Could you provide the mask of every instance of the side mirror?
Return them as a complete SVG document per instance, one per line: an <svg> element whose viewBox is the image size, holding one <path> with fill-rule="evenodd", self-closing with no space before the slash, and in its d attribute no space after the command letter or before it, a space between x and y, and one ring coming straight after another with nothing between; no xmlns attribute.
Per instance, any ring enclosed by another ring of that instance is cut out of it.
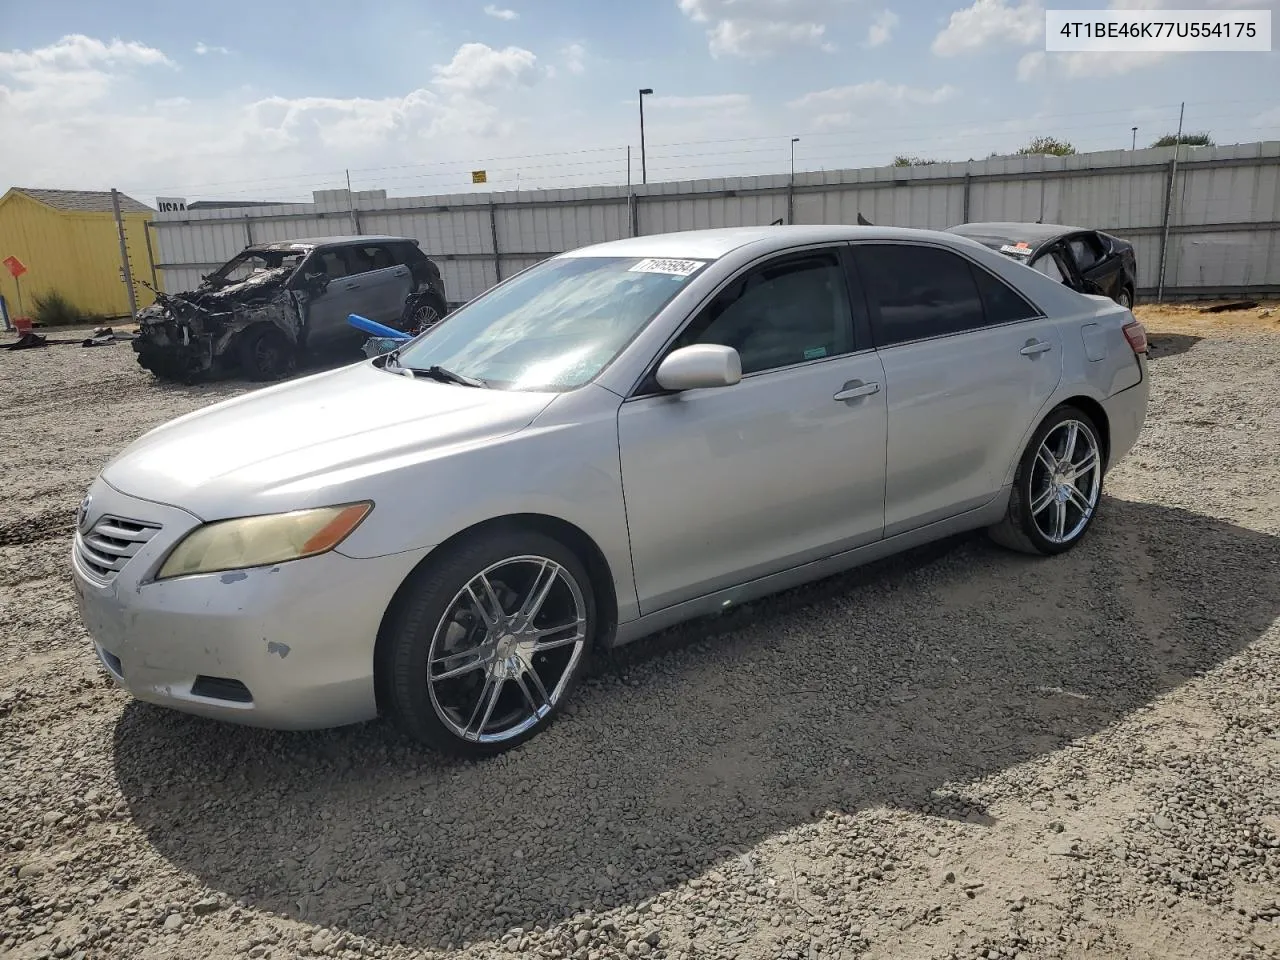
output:
<svg viewBox="0 0 1280 960"><path fill-rule="evenodd" d="M320 273L313 273L304 275L304 283L309 287L311 287L318 291L322 291L327 287L329 280L326 274Z"/></svg>
<svg viewBox="0 0 1280 960"><path fill-rule="evenodd" d="M656 380L663 389L677 391L735 385L740 381L742 373L740 356L734 348L715 344L697 344L675 350L664 359L656 371Z"/></svg>

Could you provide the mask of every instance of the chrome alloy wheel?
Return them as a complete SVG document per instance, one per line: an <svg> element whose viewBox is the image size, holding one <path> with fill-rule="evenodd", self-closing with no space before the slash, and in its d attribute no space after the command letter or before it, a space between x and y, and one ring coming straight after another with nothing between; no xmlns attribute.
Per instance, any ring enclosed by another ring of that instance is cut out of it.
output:
<svg viewBox="0 0 1280 960"><path fill-rule="evenodd" d="M1052 544L1065 544L1080 536L1096 509L1101 489L1102 465L1098 440L1092 429L1080 421L1069 419L1057 424L1046 436L1036 454L1030 484L1030 513L1039 532Z"/></svg>
<svg viewBox="0 0 1280 960"><path fill-rule="evenodd" d="M432 306L428 304L423 304L414 311L411 320L411 329L419 333L424 332L438 323L441 318L440 313Z"/></svg>
<svg viewBox="0 0 1280 960"><path fill-rule="evenodd" d="M565 567L541 556L519 556L498 561L475 576L453 597L433 636L427 660L427 679L432 706L439 718L458 738L475 743L495 743L515 738L543 720L560 700L584 652L587 635L587 609L581 587Z"/></svg>

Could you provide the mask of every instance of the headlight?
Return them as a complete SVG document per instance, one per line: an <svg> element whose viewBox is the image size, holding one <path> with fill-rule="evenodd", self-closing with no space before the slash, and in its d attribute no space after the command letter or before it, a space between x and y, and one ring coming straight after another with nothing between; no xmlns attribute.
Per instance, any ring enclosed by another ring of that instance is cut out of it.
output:
<svg viewBox="0 0 1280 960"><path fill-rule="evenodd" d="M185 537L169 555L157 575L158 580L188 575L238 569L273 564L321 554L334 548L354 530L374 506L371 502L358 503L217 521L197 528Z"/></svg>

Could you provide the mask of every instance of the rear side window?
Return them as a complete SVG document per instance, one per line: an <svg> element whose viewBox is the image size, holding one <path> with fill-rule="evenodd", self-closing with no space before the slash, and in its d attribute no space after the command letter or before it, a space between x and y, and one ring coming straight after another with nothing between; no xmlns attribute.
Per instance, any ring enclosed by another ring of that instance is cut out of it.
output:
<svg viewBox="0 0 1280 960"><path fill-rule="evenodd" d="M943 336L981 327L987 323L979 290L969 263L961 257L939 248L904 244L859 244L854 247L859 270L871 308L874 339L878 347L909 341Z"/></svg>
<svg viewBox="0 0 1280 960"><path fill-rule="evenodd" d="M995 325L1026 320L1040 315L1040 311L1033 306L1021 295L997 277L978 267L971 266L982 299L987 325Z"/></svg>

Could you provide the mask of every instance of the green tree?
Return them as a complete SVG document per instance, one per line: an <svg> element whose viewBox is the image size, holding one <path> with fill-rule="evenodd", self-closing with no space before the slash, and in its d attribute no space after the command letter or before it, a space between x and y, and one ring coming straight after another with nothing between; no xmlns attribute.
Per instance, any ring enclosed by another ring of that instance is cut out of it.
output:
<svg viewBox="0 0 1280 960"><path fill-rule="evenodd" d="M942 162L937 160L905 155L899 155L894 158L892 166L899 167L936 164Z"/></svg>
<svg viewBox="0 0 1280 960"><path fill-rule="evenodd" d="M1196 146L1213 146L1214 142L1207 131L1199 133L1183 133L1180 138L1177 134L1165 134L1151 144L1152 148L1173 146L1179 142L1183 145Z"/></svg>
<svg viewBox="0 0 1280 960"><path fill-rule="evenodd" d="M1070 143L1053 137L1041 136L1033 139L1026 145L1018 149L1017 153L1021 155L1036 155L1045 154L1061 156L1077 154L1076 148Z"/></svg>

